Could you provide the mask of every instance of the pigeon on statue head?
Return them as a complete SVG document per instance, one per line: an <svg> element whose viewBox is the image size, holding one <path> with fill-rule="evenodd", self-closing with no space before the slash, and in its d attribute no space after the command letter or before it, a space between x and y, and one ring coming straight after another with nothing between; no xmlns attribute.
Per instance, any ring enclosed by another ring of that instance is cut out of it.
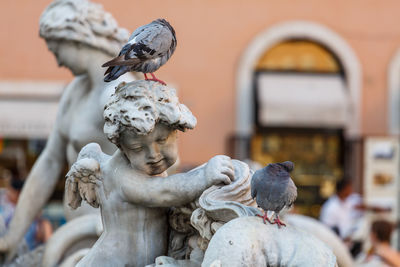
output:
<svg viewBox="0 0 400 267"><path fill-rule="evenodd" d="M279 228L281 225L286 226L279 218L279 212L285 207L290 207L294 202L297 196L297 189L289 174L294 169L294 164L290 161L286 161L282 163L275 163L269 164L265 167L255 172L251 181L251 189L252 199L256 198L257 205L264 210L264 216L261 216L265 224L265 220L272 224L277 224ZM275 214L275 218L272 222L268 217L267 212L272 210Z"/></svg>
<svg viewBox="0 0 400 267"><path fill-rule="evenodd" d="M108 67L105 73L106 77L104 79L105 82L109 82L116 79L125 73L131 71L141 72L144 73L145 79L159 82L165 85L165 82L157 79L153 73L164 64L165 64L174 52L177 44L174 28L164 19L158 19L146 25L139 27L134 31L126 44L125 44L117 57L103 64L102 67ZM150 80L147 76L148 72L152 77Z"/></svg>

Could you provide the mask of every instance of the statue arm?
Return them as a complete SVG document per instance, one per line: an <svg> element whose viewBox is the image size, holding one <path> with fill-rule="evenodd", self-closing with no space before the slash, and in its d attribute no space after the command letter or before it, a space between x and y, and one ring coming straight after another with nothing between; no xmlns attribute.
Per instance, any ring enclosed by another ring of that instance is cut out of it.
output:
<svg viewBox="0 0 400 267"><path fill-rule="evenodd" d="M207 163L186 173L181 173L165 177L142 177L139 179L135 179L125 176L122 181L121 189L123 198L130 202L149 207L163 207L180 206L192 202L201 195L204 190L213 185L222 183L229 184L234 178L234 171L229 157L225 156L216 156Z"/></svg>
<svg viewBox="0 0 400 267"><path fill-rule="evenodd" d="M45 148L34 165L30 173L27 178L17 204L14 215L10 223L9 228L5 236L0 241L0 251L9 251L12 255L12 252L21 240L34 219L48 200L53 192L59 177L66 163L65 150L66 152L66 143L64 139L58 131L56 126L49 138Z"/></svg>
<svg viewBox="0 0 400 267"><path fill-rule="evenodd" d="M164 207L179 206L193 201L200 196L202 192L210 186L204 176L204 167L201 167L186 173L181 173L165 177L147 177L139 179L125 179L124 184L121 188L123 197L128 201L133 203L150 207Z"/></svg>

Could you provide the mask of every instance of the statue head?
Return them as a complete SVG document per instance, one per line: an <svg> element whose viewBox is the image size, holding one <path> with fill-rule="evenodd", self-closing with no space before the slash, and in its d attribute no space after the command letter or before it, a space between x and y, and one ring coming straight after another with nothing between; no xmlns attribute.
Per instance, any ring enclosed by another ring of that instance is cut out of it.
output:
<svg viewBox="0 0 400 267"><path fill-rule="evenodd" d="M40 21L40 36L48 42L74 42L98 49L106 53L111 56L115 56L119 51L125 42L128 40L129 34L127 30L118 27L117 23L110 13L104 11L101 5L93 3L87 0L54 0L45 10L41 16Z"/></svg>
<svg viewBox="0 0 400 267"><path fill-rule="evenodd" d="M104 127L104 131L109 140L120 148L133 167L150 175L160 174L175 163L178 155L177 146L177 130L183 131L194 128L196 124L196 119L187 107L179 102L175 90L156 82L140 80L129 83L122 83L118 86L105 107L104 114L105 123Z"/></svg>

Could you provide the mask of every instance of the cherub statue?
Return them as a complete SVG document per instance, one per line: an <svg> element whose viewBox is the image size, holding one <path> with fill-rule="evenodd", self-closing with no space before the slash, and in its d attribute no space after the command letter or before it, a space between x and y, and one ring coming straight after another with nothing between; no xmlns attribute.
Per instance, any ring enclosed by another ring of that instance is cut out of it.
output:
<svg viewBox="0 0 400 267"><path fill-rule="evenodd" d="M109 140L117 146L118 150L110 156L102 152L99 146L94 143L85 146L81 151L77 161L68 172L66 184L67 198L71 207L76 208L85 200L94 207L100 207L102 216L104 231L87 255L76 266L143 266L153 263L156 257L167 254L168 244L168 224L167 213L169 207L185 205L195 200L210 186L218 184L230 184L234 176L233 164L228 156L215 156L205 164L188 172L167 176L166 171L176 160L178 155L177 144L177 132L195 128L196 120L187 107L179 103L174 90L156 82L148 81L136 81L126 84L121 82L105 107L104 112L105 123L104 130Z"/></svg>
<svg viewBox="0 0 400 267"><path fill-rule="evenodd" d="M55 0L46 9L40 19L40 36L44 38L49 49L55 56L59 65L67 68L76 76L66 87L60 102L56 123L44 150L34 165L28 177L19 199L14 217L11 222L7 233L0 240L0 251L9 253L9 259L31 223L50 197L66 165L70 166L76 161L78 154L82 147L91 142L97 142L106 153L112 153L117 149L104 135L102 129L104 120L101 114L105 103L119 81L106 85L102 80L104 71L101 67L101 64L117 54L130 35L125 29L119 28L114 18L99 5L86 0ZM68 220L96 210L89 211L90 205L86 205L73 213L69 206L65 211Z"/></svg>
<svg viewBox="0 0 400 267"><path fill-rule="evenodd" d="M154 263L145 267L166 266L170 267L231 266L327 266L333 267L337 266L335 256L329 248L311 235L321 230L315 224L301 223L294 223L300 220L291 219L287 227L282 229L270 224L264 224L263 220L257 216L260 212L255 201L252 197L250 184L253 174L246 163L236 160L232 160L235 172L234 179L231 184L222 186L213 186L204 191L197 201L183 207L175 208L170 219L171 233L175 233L170 240L170 249L168 255L157 257ZM331 239L327 244L332 245Z"/></svg>

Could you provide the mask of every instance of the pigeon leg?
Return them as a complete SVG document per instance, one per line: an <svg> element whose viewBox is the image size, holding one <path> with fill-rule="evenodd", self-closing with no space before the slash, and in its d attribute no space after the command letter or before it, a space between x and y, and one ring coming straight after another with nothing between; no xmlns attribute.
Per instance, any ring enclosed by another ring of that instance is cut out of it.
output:
<svg viewBox="0 0 400 267"><path fill-rule="evenodd" d="M149 80L158 82L164 85L166 85L166 83L164 81L157 79L155 75L152 73L149 74L152 76L152 79L147 79Z"/></svg>
<svg viewBox="0 0 400 267"><path fill-rule="evenodd" d="M278 226L279 229L281 226L285 226L286 228L286 224L282 222L279 218L279 216L276 212L275 217L275 218L272 224L277 224Z"/></svg>
<svg viewBox="0 0 400 267"><path fill-rule="evenodd" d="M264 224L266 224L266 220L271 224L273 224L268 217L266 212L265 211L263 216L258 214L256 216L263 218L263 220Z"/></svg>
<svg viewBox="0 0 400 267"><path fill-rule="evenodd" d="M145 80L149 80L147 76L147 73L144 73Z"/></svg>

